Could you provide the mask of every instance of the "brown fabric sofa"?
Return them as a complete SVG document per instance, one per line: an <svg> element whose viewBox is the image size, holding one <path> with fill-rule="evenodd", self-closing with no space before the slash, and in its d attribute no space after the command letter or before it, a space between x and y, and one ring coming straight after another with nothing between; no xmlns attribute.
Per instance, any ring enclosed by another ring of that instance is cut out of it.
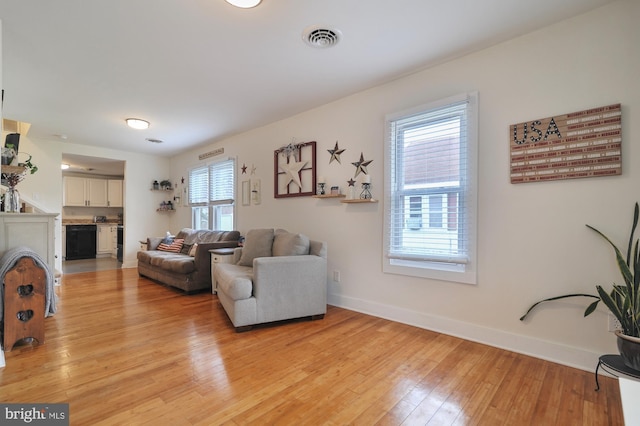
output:
<svg viewBox="0 0 640 426"><path fill-rule="evenodd" d="M236 247L241 234L237 231L224 231L196 230L189 228L184 228L173 238L178 239L184 239L184 243L179 253L158 250L158 246L167 237L148 237L147 242L147 250L137 252L139 275L182 290L189 293L211 288L211 272L210 249Z"/></svg>

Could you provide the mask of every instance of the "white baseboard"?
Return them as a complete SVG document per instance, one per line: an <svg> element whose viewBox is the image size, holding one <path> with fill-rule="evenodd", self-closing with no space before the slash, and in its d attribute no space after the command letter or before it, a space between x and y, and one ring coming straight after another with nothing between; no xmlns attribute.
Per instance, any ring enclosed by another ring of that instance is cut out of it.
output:
<svg viewBox="0 0 640 426"><path fill-rule="evenodd" d="M126 260L128 261L124 261L121 267L123 269L133 268L137 268L137 260L131 261Z"/></svg>
<svg viewBox="0 0 640 426"><path fill-rule="evenodd" d="M334 294L328 294L328 304L335 306L441 333L538 358L564 365L588 371L594 371L601 354L517 334L447 318L365 300Z"/></svg>

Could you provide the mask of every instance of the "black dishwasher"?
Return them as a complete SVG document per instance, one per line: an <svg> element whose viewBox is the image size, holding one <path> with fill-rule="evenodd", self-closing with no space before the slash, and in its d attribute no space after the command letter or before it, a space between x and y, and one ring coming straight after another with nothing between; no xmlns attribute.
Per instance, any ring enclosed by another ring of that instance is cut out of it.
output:
<svg viewBox="0 0 640 426"><path fill-rule="evenodd" d="M96 239L97 225L66 225L66 254L65 259L68 260L87 259L96 258Z"/></svg>

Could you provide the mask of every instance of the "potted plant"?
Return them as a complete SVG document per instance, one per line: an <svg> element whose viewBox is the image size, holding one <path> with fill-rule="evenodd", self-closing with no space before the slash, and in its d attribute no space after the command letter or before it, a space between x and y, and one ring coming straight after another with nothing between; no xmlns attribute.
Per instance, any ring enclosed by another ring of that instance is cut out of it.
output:
<svg viewBox="0 0 640 426"><path fill-rule="evenodd" d="M566 298L579 297L587 297L597 299L587 307L583 316L587 316L594 311L601 300L620 323L621 330L616 331L618 348L626 366L640 372L640 256L638 239L634 240L634 236L638 221L640 212L639 203L635 203L634 216L627 248L626 258L619 249L610 239L597 229L589 225L585 225L594 231L606 240L614 249L617 264L625 284L615 284L609 293L601 285L596 285L597 295L580 293L557 296L541 300L532 305L520 319L522 322L534 308L542 303Z"/></svg>
<svg viewBox="0 0 640 426"><path fill-rule="evenodd" d="M16 154L12 144L7 145L7 146L0 149L1 151L0 155L1 157L1 165L10 165L12 162Z"/></svg>
<svg viewBox="0 0 640 426"><path fill-rule="evenodd" d="M21 152L17 154L24 154L28 156L27 160L22 161L18 160L18 166L24 167L27 171L28 169L30 174L34 174L38 171L38 167L34 164L32 162L32 157L29 153Z"/></svg>

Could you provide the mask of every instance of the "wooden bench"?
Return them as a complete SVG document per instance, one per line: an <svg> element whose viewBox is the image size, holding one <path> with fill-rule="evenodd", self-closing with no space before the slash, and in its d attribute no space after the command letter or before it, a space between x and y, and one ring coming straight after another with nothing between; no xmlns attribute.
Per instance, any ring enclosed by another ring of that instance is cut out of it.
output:
<svg viewBox="0 0 640 426"><path fill-rule="evenodd" d="M18 341L28 338L36 339L39 344L44 344L45 293L46 289L46 271L39 267L32 258L24 257L19 259L15 266L7 272L4 278L4 335L3 342L5 351L11 351L13 347Z"/></svg>

